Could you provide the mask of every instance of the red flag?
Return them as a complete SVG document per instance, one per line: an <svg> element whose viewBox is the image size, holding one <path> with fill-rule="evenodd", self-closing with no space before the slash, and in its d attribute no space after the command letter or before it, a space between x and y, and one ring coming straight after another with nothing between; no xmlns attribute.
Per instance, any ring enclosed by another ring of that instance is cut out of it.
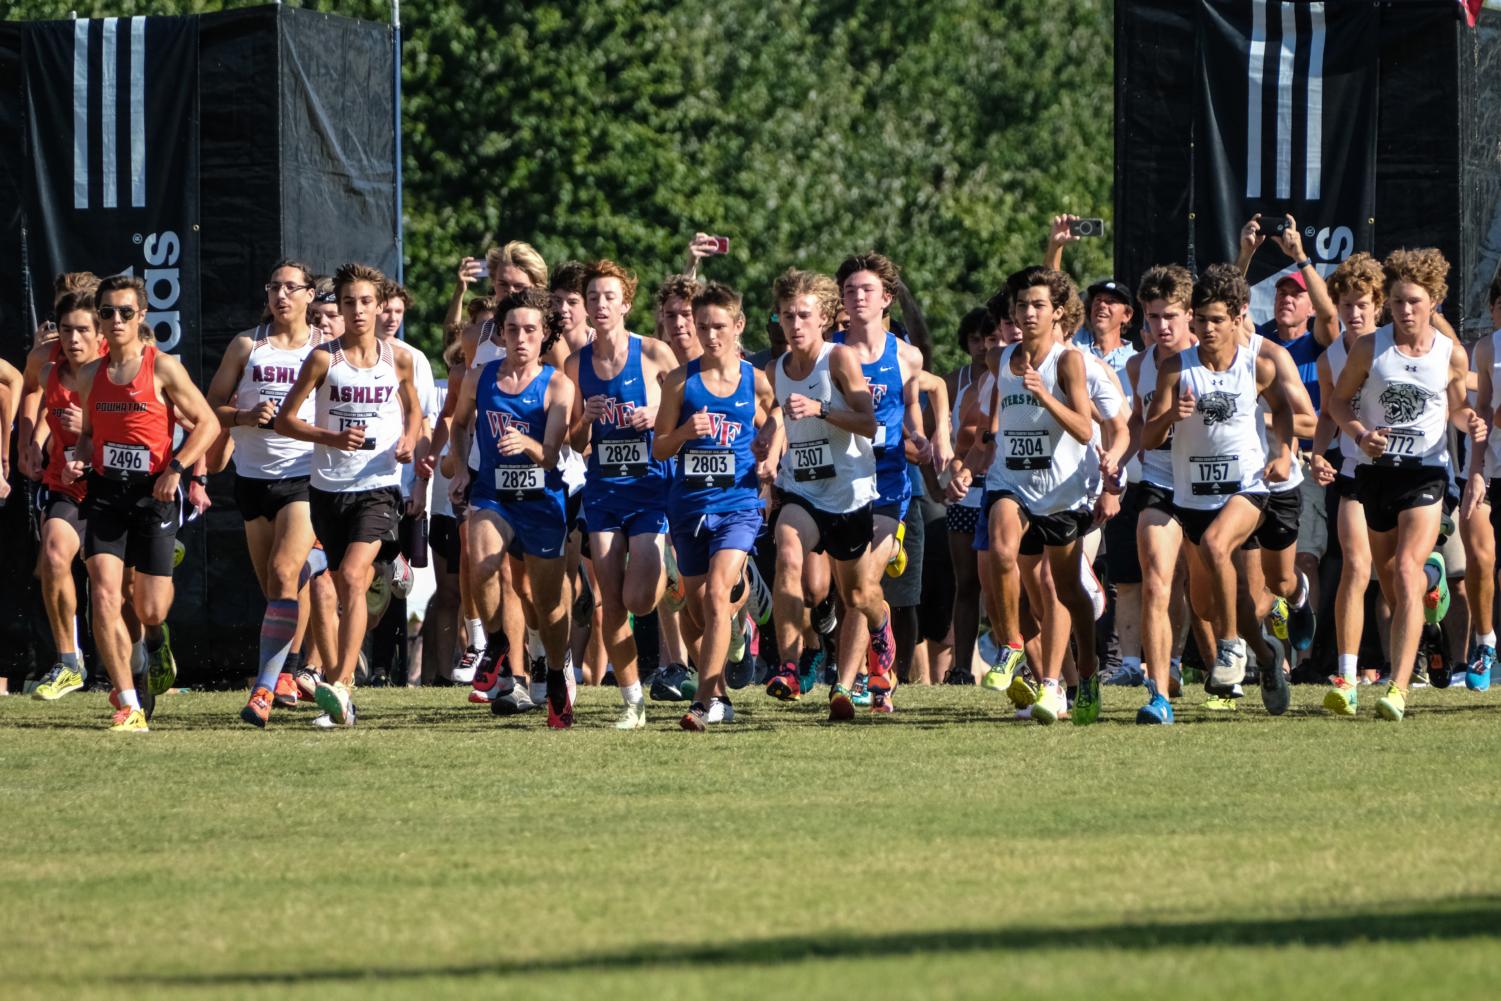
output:
<svg viewBox="0 0 1501 1001"><path fill-rule="evenodd" d="M1485 0L1459 0L1460 6L1462 7L1465 18L1469 27L1474 28L1476 24Z"/></svg>

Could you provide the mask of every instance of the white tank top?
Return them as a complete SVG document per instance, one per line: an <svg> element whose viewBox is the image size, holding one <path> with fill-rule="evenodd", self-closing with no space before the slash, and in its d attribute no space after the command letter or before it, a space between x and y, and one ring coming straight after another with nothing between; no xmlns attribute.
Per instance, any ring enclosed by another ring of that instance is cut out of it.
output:
<svg viewBox="0 0 1501 1001"><path fill-rule="evenodd" d="M366 435L363 448L354 452L317 444L314 448L310 485L328 492L350 493L400 486L401 470L394 453L403 430L402 406L398 393L399 378L390 344L380 341L377 362L368 368L356 368L345 356L337 340L318 347L331 353L330 366L323 385L317 391L316 424L323 429L339 432L354 426L364 426Z"/></svg>
<svg viewBox="0 0 1501 1001"><path fill-rule="evenodd" d="M1196 345L1181 352L1180 392L1190 391L1196 400L1194 413L1176 424L1172 445L1174 505L1195 510L1213 510L1221 507L1236 493L1264 494L1268 490L1262 476L1265 458L1258 426L1256 355L1247 347L1239 345L1229 367L1223 372L1210 371L1200 360L1200 348Z"/></svg>
<svg viewBox="0 0 1501 1001"><path fill-rule="evenodd" d="M1344 334L1334 339L1322 356L1328 359L1332 385L1337 385L1348 358L1349 351ZM1341 455L1340 476L1353 477L1359 451L1353 439L1340 430L1335 441ZM1356 400L1358 406L1359 399L1358 394Z"/></svg>
<svg viewBox="0 0 1501 1001"><path fill-rule="evenodd" d="M967 366L962 375L953 408L956 421L961 417L971 398L978 399L982 411L987 417L990 412L990 401L993 395L994 385L994 378L987 369L983 369L980 379L976 381L970 379ZM982 489L972 489L958 502L949 506L977 509L982 505L983 493Z"/></svg>
<svg viewBox="0 0 1501 1001"><path fill-rule="evenodd" d="M316 329L310 329L307 342L300 348L278 349L270 341L270 324L257 326L252 336L252 345L236 389L236 406L240 409L252 409L267 401L273 402L279 409L296 379L318 336ZM236 473L242 477L265 480L305 477L310 474L314 444L283 436L268 427L241 426L233 426L230 433L235 446L233 456ZM304 422L313 422L316 404L310 393L297 415Z"/></svg>
<svg viewBox="0 0 1501 1001"><path fill-rule="evenodd" d="M827 401L831 409L847 409L847 402L829 374L829 356L836 345L825 343L807 378L795 380L785 372L790 353L779 358L775 368L774 393L783 411L788 446L782 457L776 483L782 491L803 498L820 510L835 514L849 513L873 502L877 496L876 469L872 439L841 429L816 416L796 420L786 419L785 405L793 392L815 401Z"/></svg>
<svg viewBox="0 0 1501 1001"><path fill-rule="evenodd" d="M1295 436L1288 479L1281 482L1267 482L1267 488L1272 493L1284 493L1299 489L1304 477L1302 464L1297 453L1297 440ZM1264 398L1258 395L1256 420L1260 435L1263 454L1269 456L1267 415L1271 411ZM1259 354L1264 337L1254 333L1249 340L1248 349L1254 357Z"/></svg>
<svg viewBox="0 0 1501 1001"><path fill-rule="evenodd" d="M1007 491L1016 497L1031 516L1044 516L1089 506L1088 484L1099 478L1098 457L1092 448L1070 435L1024 385L1022 377L1013 373L1009 363L1019 344L1008 345L1000 358L997 382L1000 410L996 449L986 480L987 491ZM1055 343L1037 369L1046 391L1062 402L1058 389L1058 363L1066 348Z"/></svg>
<svg viewBox="0 0 1501 1001"><path fill-rule="evenodd" d="M1173 471L1172 446L1174 427L1170 427L1167 438L1157 448L1143 451L1140 456L1142 480L1169 491L1173 488ZM1159 372L1155 346L1144 352L1142 363L1138 371L1135 395L1141 399L1143 420L1147 417L1154 399Z"/></svg>
<svg viewBox="0 0 1501 1001"><path fill-rule="evenodd" d="M1501 330L1497 330L1490 335L1492 350L1492 362L1490 368L1490 375L1492 390L1492 408L1501 403ZM1501 476L1501 436L1494 433L1487 438L1485 459L1482 472L1485 478L1489 479ZM1492 414L1481 414L1481 417L1490 423Z"/></svg>
<svg viewBox="0 0 1501 1001"><path fill-rule="evenodd" d="M1447 437L1448 413L1447 389L1453 342L1435 330L1432 345L1424 356L1416 357L1401 353L1396 347L1392 327L1387 324L1368 336L1374 337L1372 366L1358 398L1357 419L1367 428L1388 430L1387 451L1375 461L1362 450L1357 455L1357 464L1405 468L1434 467L1447 469L1449 462Z"/></svg>

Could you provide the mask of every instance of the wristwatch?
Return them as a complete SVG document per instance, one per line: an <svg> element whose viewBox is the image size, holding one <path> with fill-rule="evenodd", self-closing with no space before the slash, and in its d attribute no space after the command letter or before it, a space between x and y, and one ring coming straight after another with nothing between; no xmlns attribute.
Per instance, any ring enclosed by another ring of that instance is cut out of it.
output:
<svg viewBox="0 0 1501 1001"><path fill-rule="evenodd" d="M993 444L995 440L995 434L991 431L987 430L982 433L981 439L982 443L987 445Z"/></svg>
<svg viewBox="0 0 1501 1001"><path fill-rule="evenodd" d="M820 410L819 414L820 418L825 419L829 416L830 411L829 402L826 400L820 400Z"/></svg>
<svg viewBox="0 0 1501 1001"><path fill-rule="evenodd" d="M207 474L200 474L189 477L192 482L202 486L206 486L208 479Z"/></svg>
<svg viewBox="0 0 1501 1001"><path fill-rule="evenodd" d="M175 456L169 461L169 469L181 476L187 476L187 470Z"/></svg>
<svg viewBox="0 0 1501 1001"><path fill-rule="evenodd" d="M1314 264L1311 258L1306 257L1303 259L1296 262L1296 267L1300 270L1307 267L1310 267Z"/></svg>

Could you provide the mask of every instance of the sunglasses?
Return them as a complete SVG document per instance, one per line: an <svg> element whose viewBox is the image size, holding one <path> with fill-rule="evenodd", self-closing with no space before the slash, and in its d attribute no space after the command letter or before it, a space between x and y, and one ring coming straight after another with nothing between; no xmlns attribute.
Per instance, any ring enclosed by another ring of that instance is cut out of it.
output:
<svg viewBox="0 0 1501 1001"><path fill-rule="evenodd" d="M108 320L113 320L117 314L123 321L131 321L140 311L132 307L118 307L106 305L98 307L97 312L101 319Z"/></svg>
<svg viewBox="0 0 1501 1001"><path fill-rule="evenodd" d="M269 294L274 294L280 291L290 296L296 292L313 289L315 286L290 282L269 282L264 285L264 290Z"/></svg>

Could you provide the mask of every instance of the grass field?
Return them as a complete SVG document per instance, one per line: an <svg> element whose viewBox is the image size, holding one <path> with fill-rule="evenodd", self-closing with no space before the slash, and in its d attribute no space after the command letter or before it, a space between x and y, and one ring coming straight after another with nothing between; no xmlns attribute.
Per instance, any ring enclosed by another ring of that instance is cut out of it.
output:
<svg viewBox="0 0 1501 1001"><path fill-rule="evenodd" d="M655 705L652 730L624 735L605 728L618 705L613 691L586 691L573 733L546 733L537 715L504 727L451 690L364 692L357 731L314 732L311 707L277 715L265 733L237 722L238 695L187 694L162 697L150 736L108 735L103 695L75 695L51 706L16 697L0 703L0 997L293 997L998 997L1496 997L1501 949L1501 693L1420 692L1402 725L1377 723L1369 688L1359 721L1327 719L1316 709L1320 689L1300 688L1288 717L1268 719L1253 695L1234 719L1205 713L1190 693L1173 729L1129 726L1140 691L1107 689L1106 719L1093 729L1002 723L1004 699L973 689L902 689L897 716L827 727L820 698L787 708L745 691L736 724L700 737L669 729L673 707Z"/></svg>

